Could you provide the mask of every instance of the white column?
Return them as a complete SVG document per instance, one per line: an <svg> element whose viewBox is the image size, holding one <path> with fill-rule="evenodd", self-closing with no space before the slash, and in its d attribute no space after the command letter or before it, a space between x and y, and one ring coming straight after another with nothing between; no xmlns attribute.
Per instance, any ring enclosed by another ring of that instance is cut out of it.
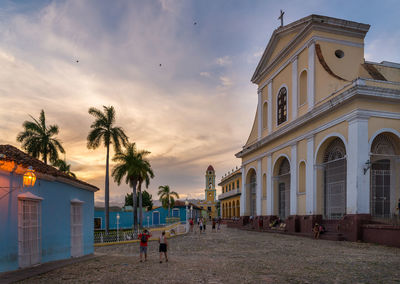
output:
<svg viewBox="0 0 400 284"><path fill-rule="evenodd" d="M266 177L267 181L266 185L267 187L267 205L266 212L267 210L267 215L273 215L273 193L272 174L272 159L271 155L267 155L267 173Z"/></svg>
<svg viewBox="0 0 400 284"><path fill-rule="evenodd" d="M268 113L268 119L267 123L268 129L268 133L271 133L272 131L272 103L273 105L272 96L272 82L273 81L269 82L267 87L268 93L268 105L267 109Z"/></svg>
<svg viewBox="0 0 400 284"><path fill-rule="evenodd" d="M297 55L292 62L292 95L291 99L292 113L292 120L296 119L297 117L298 103L297 98L298 100L298 69L298 64Z"/></svg>
<svg viewBox="0 0 400 284"><path fill-rule="evenodd" d="M242 184L240 200L240 216L245 216L245 215L247 211L246 194L245 177L245 169L243 165L241 168L242 180Z"/></svg>
<svg viewBox="0 0 400 284"><path fill-rule="evenodd" d="M313 109L314 105L315 95L315 42L312 42L308 47L308 72L307 76L308 80L307 85L307 90L308 108L309 110Z"/></svg>
<svg viewBox="0 0 400 284"><path fill-rule="evenodd" d="M262 89L259 89L258 92L258 139L260 139L262 135L262 112L263 108L262 103Z"/></svg>
<svg viewBox="0 0 400 284"><path fill-rule="evenodd" d="M298 185L297 178L297 143L291 146L291 154L290 181L290 215L296 215L297 213L297 183Z"/></svg>
<svg viewBox="0 0 400 284"><path fill-rule="evenodd" d="M368 171L366 175L364 172L364 167L369 157L368 130L368 118L362 117L357 117L349 120L348 133L347 162L347 183L346 214L370 214L370 176Z"/></svg>
<svg viewBox="0 0 400 284"><path fill-rule="evenodd" d="M314 158L314 136L312 136L307 139L307 153L306 176L306 214L315 214L316 212L316 198L315 181Z"/></svg>
<svg viewBox="0 0 400 284"><path fill-rule="evenodd" d="M262 192L262 159L258 159L257 162L256 188L256 215L258 216L262 215Z"/></svg>

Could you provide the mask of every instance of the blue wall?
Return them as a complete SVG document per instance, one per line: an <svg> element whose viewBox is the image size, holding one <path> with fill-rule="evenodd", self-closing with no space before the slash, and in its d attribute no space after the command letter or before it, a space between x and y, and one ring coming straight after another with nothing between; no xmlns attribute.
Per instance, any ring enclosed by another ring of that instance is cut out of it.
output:
<svg viewBox="0 0 400 284"><path fill-rule="evenodd" d="M120 215L119 226L120 229L128 229L132 228L133 224L133 212L127 212L122 211L118 212L110 212L110 229L117 229L117 223L116 219L117 213ZM162 207L160 207L147 212L143 212L143 226L146 227L155 225L153 222L153 212L158 211L160 214L160 221L159 225L166 225L166 217L168 217L168 210ZM93 217L101 218L102 229L106 228L105 227L104 218L105 214L103 210L96 210ZM186 212L185 207L173 207L179 210L179 217L182 222L186 222ZM195 218L200 215L200 211L193 209L193 217ZM173 209L171 209L171 218L173 214ZM190 218L190 209L188 218ZM149 216L149 219L146 218ZM139 213L138 216L139 219Z"/></svg>
<svg viewBox="0 0 400 284"><path fill-rule="evenodd" d="M57 260L71 258L71 236L70 227L71 205L70 201L73 199L78 199L84 202L82 205L83 211L83 255L93 253L93 235L94 195L91 191L80 189L70 185L54 181L43 180L38 179L34 187L28 190L19 188L13 191L0 200L0 272L18 269L18 194L29 192L44 199L41 202L41 242L42 250L41 263ZM19 187L22 183L22 177L18 175L11 177L9 173L0 171L0 187ZM9 188L0 190L0 197L9 192Z"/></svg>

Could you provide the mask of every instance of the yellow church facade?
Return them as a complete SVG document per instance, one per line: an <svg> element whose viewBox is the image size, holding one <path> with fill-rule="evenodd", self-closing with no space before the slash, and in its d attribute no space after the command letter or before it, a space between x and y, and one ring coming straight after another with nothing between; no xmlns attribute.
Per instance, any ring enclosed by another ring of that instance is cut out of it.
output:
<svg viewBox="0 0 400 284"><path fill-rule="evenodd" d="M221 218L225 219L238 218L240 217L240 206L241 184L241 169L233 170L223 177L218 185L221 187L221 194L217 197L220 202Z"/></svg>
<svg viewBox="0 0 400 284"><path fill-rule="evenodd" d="M317 15L311 15L275 30L253 75L252 82L258 85L258 104L253 126L247 141L236 157L241 158L241 180L240 215L243 221L262 219L265 228L273 219L279 218L285 221L289 231L308 232L315 221L338 224L342 229L342 234L349 240L359 239L361 223L374 219L389 219L395 214L400 192L400 64L384 61L380 63L364 61L364 40L370 25Z"/></svg>

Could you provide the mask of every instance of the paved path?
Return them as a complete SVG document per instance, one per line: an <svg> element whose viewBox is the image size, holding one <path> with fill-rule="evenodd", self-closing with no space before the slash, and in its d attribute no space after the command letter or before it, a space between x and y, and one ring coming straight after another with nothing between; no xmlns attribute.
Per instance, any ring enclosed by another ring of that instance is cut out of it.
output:
<svg viewBox="0 0 400 284"><path fill-rule="evenodd" d="M56 283L400 283L400 249L369 244L359 243L325 241L278 234L253 232L227 228L223 227L220 233L212 233L208 229L206 234L181 236L169 240L170 244L169 252L170 262L160 264L158 258L158 244L154 242L149 243L149 260L144 263L139 263L138 252L138 244L130 244L101 247L96 248L96 258L75 264L28 279L23 283L41 283L45 282Z"/></svg>

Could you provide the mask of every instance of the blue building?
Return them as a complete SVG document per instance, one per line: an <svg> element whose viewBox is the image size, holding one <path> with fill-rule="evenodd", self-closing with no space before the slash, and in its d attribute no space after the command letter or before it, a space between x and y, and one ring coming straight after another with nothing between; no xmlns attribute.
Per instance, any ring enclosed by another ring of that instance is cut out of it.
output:
<svg viewBox="0 0 400 284"><path fill-rule="evenodd" d="M41 263L86 255L93 253L93 230L94 194L99 188L71 177L9 145L0 145L0 272L9 271L32 266ZM27 167L31 167L36 177L36 181L32 187L25 187L26 173L30 172Z"/></svg>
<svg viewBox="0 0 400 284"><path fill-rule="evenodd" d="M153 227L162 226L166 224L166 219L168 216L168 210L162 207L158 207L148 211L143 211L143 227ZM111 211L109 221L110 229L117 229L117 215L119 215L118 225L120 229L128 229L132 228L133 224L133 212L122 211L116 212ZM173 208L171 208L171 217L175 217L179 218L181 222L186 222L186 207L184 201L176 200ZM104 209L96 209L94 214L95 222L95 229L105 229L104 218ZM188 218L192 217L195 219L201 216L201 208L189 202L188 209Z"/></svg>

